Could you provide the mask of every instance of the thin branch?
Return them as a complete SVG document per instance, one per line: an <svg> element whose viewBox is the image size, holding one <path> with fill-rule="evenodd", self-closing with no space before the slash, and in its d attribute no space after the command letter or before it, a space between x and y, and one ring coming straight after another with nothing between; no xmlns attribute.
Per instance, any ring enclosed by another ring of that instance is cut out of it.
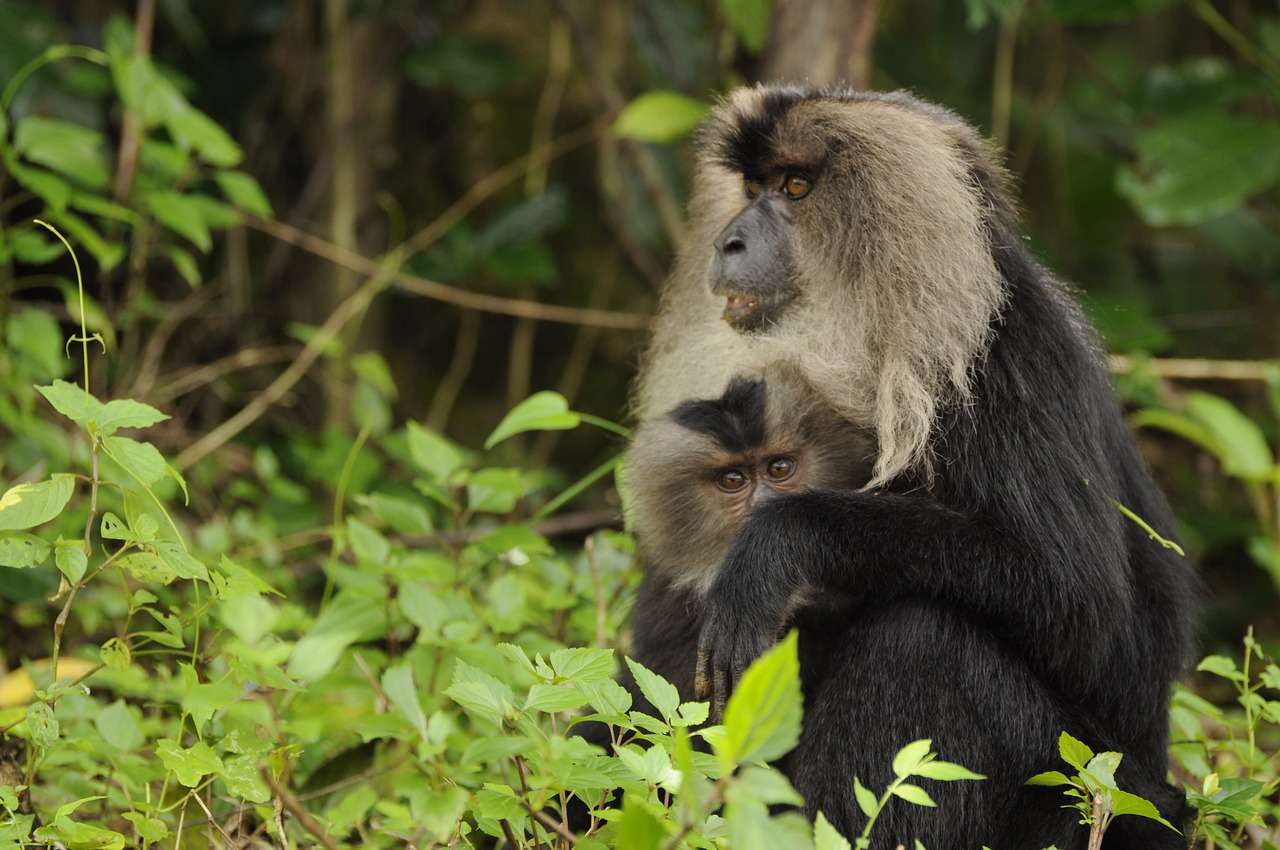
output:
<svg viewBox="0 0 1280 850"><path fill-rule="evenodd" d="M233 372L262 365L292 360L300 352L300 345L283 345L270 347L242 349L210 363L184 370L168 378L167 382L144 395L152 402L168 401L207 385Z"/></svg>
<svg viewBox="0 0 1280 850"><path fill-rule="evenodd" d="M361 314L376 295L385 290L396 273L396 269L388 267L369 277L358 289L345 299L315 333L296 359L269 385L244 408L180 453L174 462L177 469L183 470L215 451L255 421L277 402L302 378L331 342L352 318Z"/></svg>
<svg viewBox="0 0 1280 850"><path fill-rule="evenodd" d="M547 304L468 291L399 271L393 274L392 283L401 290L430 299L482 312L530 318L546 321L624 330L642 330L648 327L650 317L640 314L588 309ZM246 216L247 225L276 238L286 240L307 251L329 261L372 276L380 270L377 262L358 253L346 250L328 241L277 221Z"/></svg>
<svg viewBox="0 0 1280 850"><path fill-rule="evenodd" d="M329 850L340 850L339 845L328 835L324 829L286 788L275 778L269 767L264 767L259 773L286 811L293 815L299 824ZM283 833L281 837L283 843L284 839Z"/></svg>
<svg viewBox="0 0 1280 850"><path fill-rule="evenodd" d="M1265 361L1220 360L1204 359L1162 358L1142 359L1120 354L1111 354L1108 359L1111 372L1127 375L1140 366L1159 378L1195 380L1266 381L1268 369L1274 365Z"/></svg>

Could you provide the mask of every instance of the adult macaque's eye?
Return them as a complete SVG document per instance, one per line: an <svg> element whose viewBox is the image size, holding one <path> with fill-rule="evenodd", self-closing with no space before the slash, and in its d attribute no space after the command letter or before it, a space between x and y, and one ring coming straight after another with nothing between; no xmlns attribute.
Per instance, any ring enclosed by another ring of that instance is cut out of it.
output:
<svg viewBox="0 0 1280 850"><path fill-rule="evenodd" d="M769 461L767 468L767 474L769 478L775 481L780 481L788 479L794 474L796 468L796 464L793 458L783 456L775 458Z"/></svg>
<svg viewBox="0 0 1280 850"><path fill-rule="evenodd" d="M719 473L716 479L716 486L723 491L731 493L739 491L745 487L748 482L748 478L741 470L733 469L729 469Z"/></svg>
<svg viewBox="0 0 1280 850"><path fill-rule="evenodd" d="M787 176L784 180L782 187L783 193L793 200L797 200L804 197L812 189L812 182L807 178L801 175L795 174Z"/></svg>

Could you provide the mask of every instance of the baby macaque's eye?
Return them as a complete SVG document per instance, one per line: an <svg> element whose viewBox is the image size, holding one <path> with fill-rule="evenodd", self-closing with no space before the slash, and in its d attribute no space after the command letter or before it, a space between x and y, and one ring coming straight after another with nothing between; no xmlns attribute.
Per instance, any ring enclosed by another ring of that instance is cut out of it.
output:
<svg viewBox="0 0 1280 850"><path fill-rule="evenodd" d="M767 474L770 479L777 481L785 480L794 474L796 466L794 459L785 456L775 458L769 461L767 468Z"/></svg>
<svg viewBox="0 0 1280 850"><path fill-rule="evenodd" d="M725 492L733 493L739 491L745 487L748 482L748 478L741 470L735 469L728 469L719 473L716 479L716 484L718 488Z"/></svg>

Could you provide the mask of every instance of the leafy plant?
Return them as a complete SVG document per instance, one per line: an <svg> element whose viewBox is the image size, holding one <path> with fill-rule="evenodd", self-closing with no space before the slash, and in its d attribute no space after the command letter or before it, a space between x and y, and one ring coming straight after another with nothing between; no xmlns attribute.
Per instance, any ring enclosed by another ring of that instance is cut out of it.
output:
<svg viewBox="0 0 1280 850"><path fill-rule="evenodd" d="M1135 426L1159 428L1187 439L1209 453L1219 461L1224 472L1243 486L1257 523L1257 533L1249 539L1247 549L1253 560L1269 574L1276 586L1280 590L1280 466L1261 427L1246 416L1228 400L1205 392L1194 391L1187 394L1184 410L1149 408L1138 412L1130 419ZM1272 365L1268 373L1273 414L1280 422L1280 366Z"/></svg>
<svg viewBox="0 0 1280 850"><path fill-rule="evenodd" d="M1065 786L1064 795L1075 800L1069 807L1080 811L1081 823L1090 827L1089 849L1100 848L1103 837L1113 818L1122 815L1134 815L1154 820L1176 831L1175 827L1161 816L1153 804L1144 798L1118 788L1115 773L1123 758L1122 754L1114 752L1095 753L1086 745L1064 731L1059 737L1059 752L1062 760L1076 770L1072 776L1059 771L1050 771L1038 774L1027 781L1027 785L1052 787Z"/></svg>

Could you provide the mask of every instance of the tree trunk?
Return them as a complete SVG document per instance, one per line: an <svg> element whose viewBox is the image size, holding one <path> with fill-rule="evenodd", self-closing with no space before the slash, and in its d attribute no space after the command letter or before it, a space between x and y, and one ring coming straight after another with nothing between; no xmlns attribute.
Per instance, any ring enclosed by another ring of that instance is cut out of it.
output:
<svg viewBox="0 0 1280 850"><path fill-rule="evenodd" d="M857 89L865 89L869 83L872 64L872 49L880 0L780 0L775 2L773 34L761 67L761 79L806 82L819 87L846 84Z"/></svg>

